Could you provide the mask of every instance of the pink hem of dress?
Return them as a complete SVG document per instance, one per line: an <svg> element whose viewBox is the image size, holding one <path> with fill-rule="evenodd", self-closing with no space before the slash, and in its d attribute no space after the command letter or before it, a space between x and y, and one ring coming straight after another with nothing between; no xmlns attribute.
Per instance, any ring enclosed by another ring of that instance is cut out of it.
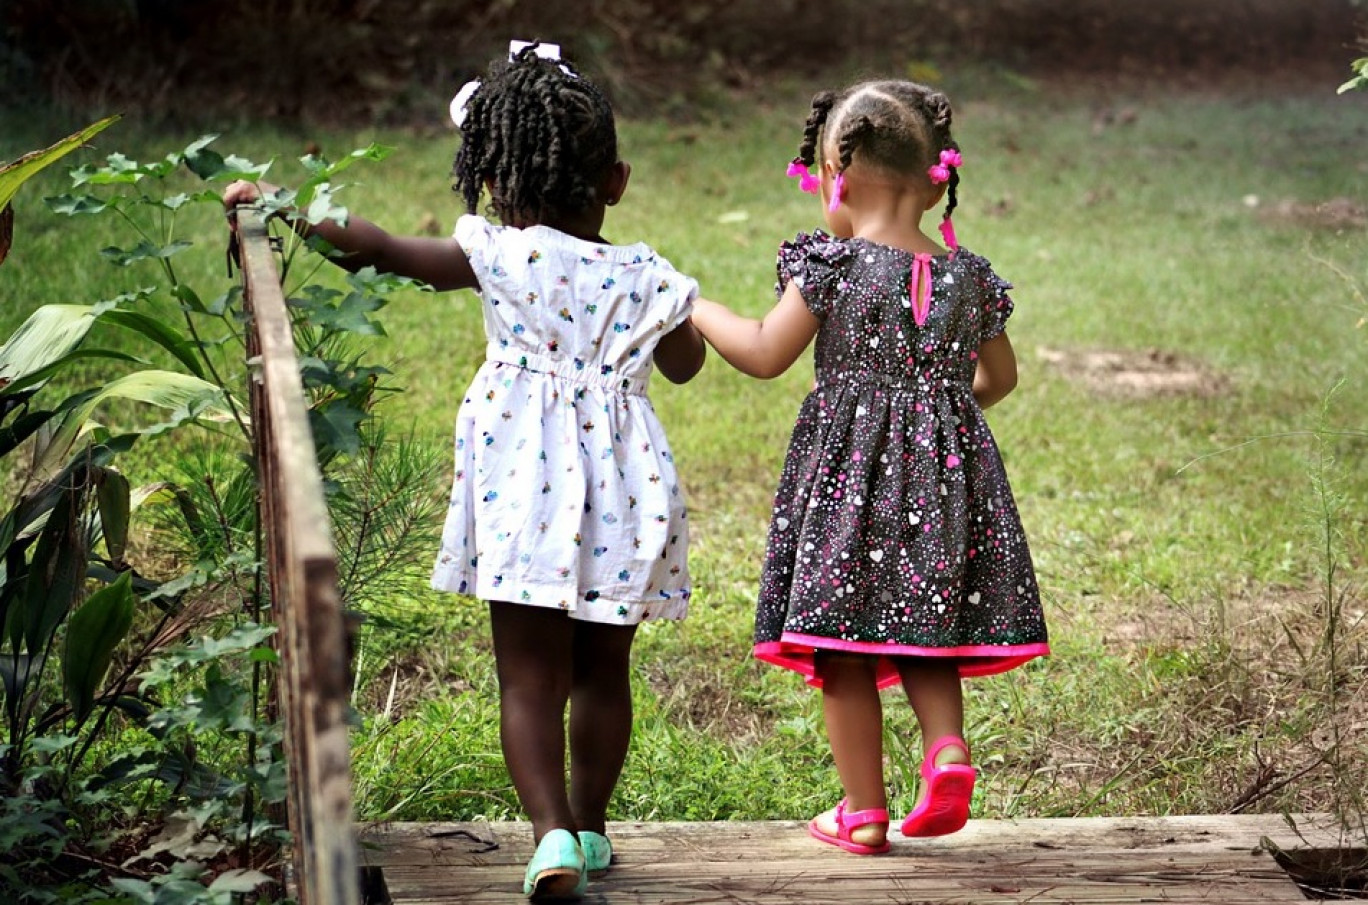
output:
<svg viewBox="0 0 1368 905"><path fill-rule="evenodd" d="M1015 668L1035 658L1050 655L1049 643L1043 642L1015 645L966 645L958 647L926 647L875 642L847 642L823 637L785 633L779 642L764 642L754 645L753 654L757 659L801 673L809 685L820 688L823 682L815 673L814 654L817 649L879 656L880 660L876 674L877 687L881 689L898 684L901 680L891 656L910 656L960 659L959 674L964 678L995 675Z"/></svg>

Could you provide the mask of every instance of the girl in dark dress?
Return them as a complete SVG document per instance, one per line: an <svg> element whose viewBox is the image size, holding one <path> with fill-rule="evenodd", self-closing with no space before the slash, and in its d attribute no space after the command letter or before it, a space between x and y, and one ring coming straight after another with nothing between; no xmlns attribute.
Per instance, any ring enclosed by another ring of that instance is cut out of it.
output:
<svg viewBox="0 0 1368 905"><path fill-rule="evenodd" d="M845 796L837 807L811 820L812 836L860 855L887 852L889 820L883 770L881 688L900 683L919 721L924 753L918 802L899 826L904 837L953 833L966 823L976 775L963 734L962 677L1000 673L1050 651L1031 557L999 451L982 412L1016 387L1016 359L1004 328L1014 306L1004 282L984 258L958 245L951 224L962 156L951 134L951 107L944 95L913 82L877 81L815 96L800 151L788 172L821 198L827 230L799 235L778 250L777 305L761 320L740 317L714 301L696 300L692 321L726 361L745 373L766 379L784 372L815 339L816 385L801 405L776 494L757 609L754 653L758 658L797 671L822 692L826 727ZM922 230L921 218L948 197L937 243Z"/></svg>

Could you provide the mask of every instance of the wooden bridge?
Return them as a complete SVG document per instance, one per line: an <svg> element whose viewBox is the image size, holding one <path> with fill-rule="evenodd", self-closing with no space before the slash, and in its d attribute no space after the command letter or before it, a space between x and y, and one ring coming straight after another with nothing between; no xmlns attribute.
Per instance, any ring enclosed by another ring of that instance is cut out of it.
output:
<svg viewBox="0 0 1368 905"><path fill-rule="evenodd" d="M708 903L753 903L757 905L946 905L1186 903L1305 903L1313 891L1299 886L1293 876L1322 876L1341 842L1336 823L1325 817L1301 816L1291 824L1279 816L1202 816L1192 817L1098 819L972 820L963 831L947 838L909 840L893 834L893 851L884 856L857 857L810 839L802 822L618 823L608 826L616 847L616 865L604 879L590 882L586 905L701 905ZM395 824L365 827L360 836L368 900L376 905L513 905L527 901L521 894L522 871L533 850L528 823L454 823L450 824Z"/></svg>
<svg viewBox="0 0 1368 905"><path fill-rule="evenodd" d="M857 857L809 839L801 822L611 823L618 860L608 876L592 883L584 902L646 905L884 903L891 905L1031 903L1294 903L1311 899L1293 879L1325 877L1340 863L1365 863L1362 850L1350 852L1334 820L1314 814L1288 822L1278 815L1015 821L974 820L959 834L935 840L906 840L894 834L894 850L885 856ZM254 346L260 365L253 391L273 605L282 662L279 691L289 765L288 821L294 840L289 890L301 905L396 905L522 903L521 874L533 851L530 825L523 823L400 824L353 826L347 710L348 688L345 625L336 584L336 563L288 318L265 224L258 212L240 208L236 226Z"/></svg>

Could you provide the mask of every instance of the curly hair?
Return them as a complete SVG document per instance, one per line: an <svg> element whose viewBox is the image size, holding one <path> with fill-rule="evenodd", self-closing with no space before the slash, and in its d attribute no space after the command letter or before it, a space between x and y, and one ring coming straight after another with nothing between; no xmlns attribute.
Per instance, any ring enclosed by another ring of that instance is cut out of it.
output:
<svg viewBox="0 0 1368 905"><path fill-rule="evenodd" d="M495 61L468 102L461 128L462 140L453 165L454 191L461 195L468 213L475 213L483 190L490 187L490 210L505 223L519 218L538 223L554 216L575 214L595 203L597 188L619 158L613 110L603 92L566 62L538 57L533 43L510 58Z"/></svg>
<svg viewBox="0 0 1368 905"><path fill-rule="evenodd" d="M814 96L799 151L799 160L809 167L816 162L819 151L834 150L840 170L848 169L857 155L862 163L902 176L925 176L928 168L938 161L941 150L960 148L951 135L952 108L945 94L912 81L882 80L859 83L838 94L826 90ZM950 166L945 219L950 217L957 204L958 171Z"/></svg>

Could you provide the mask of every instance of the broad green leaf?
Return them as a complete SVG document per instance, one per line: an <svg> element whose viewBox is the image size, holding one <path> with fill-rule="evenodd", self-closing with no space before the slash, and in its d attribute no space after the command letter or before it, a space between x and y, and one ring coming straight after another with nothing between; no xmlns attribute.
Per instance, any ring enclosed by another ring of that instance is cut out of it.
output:
<svg viewBox="0 0 1368 905"><path fill-rule="evenodd" d="M98 121L42 150L27 154L10 163L0 166L0 208L7 206L24 182L46 167L75 149L119 119L119 115L114 115Z"/></svg>
<svg viewBox="0 0 1368 905"><path fill-rule="evenodd" d="M122 572L115 581L94 593L71 617L68 624L63 662L63 675L67 693L78 723L84 720L93 708L96 694L107 673L115 649L128 633L133 621L135 598L130 585L130 572Z"/></svg>
<svg viewBox="0 0 1368 905"><path fill-rule="evenodd" d="M110 360L145 365L149 363L127 353L109 350L93 349L78 349L49 364L22 377L6 383L0 383L0 398L14 395L34 387L38 387L73 362L81 360Z"/></svg>
<svg viewBox="0 0 1368 905"><path fill-rule="evenodd" d="M130 484L126 477L112 468L100 468L96 475L96 490L101 532L111 561L117 566L123 562L127 544L132 506Z"/></svg>
<svg viewBox="0 0 1368 905"><path fill-rule="evenodd" d="M17 705L26 698L31 680L36 679L41 675L43 660L42 656L34 657L26 653L2 653L0 657L0 685L4 690L7 704Z"/></svg>
<svg viewBox="0 0 1368 905"><path fill-rule="evenodd" d="M51 420L56 413L50 410L35 410L26 412L13 422L0 430L0 459L7 455ZM0 551L8 545L0 536Z"/></svg>
<svg viewBox="0 0 1368 905"><path fill-rule="evenodd" d="M18 603L21 610L25 650L35 655L45 650L59 625L63 622L80 591L85 572L87 554L82 517L86 488L79 482L64 489L51 511L35 546L23 595Z"/></svg>
<svg viewBox="0 0 1368 905"><path fill-rule="evenodd" d="M210 412L226 412L222 391L215 385L192 375L162 370L150 369L122 376L100 388L79 396L66 410L61 424L39 462L40 470L52 467L57 462L65 458L78 439L88 428L87 421L98 406L107 399L115 398L141 402L172 411L186 419Z"/></svg>
<svg viewBox="0 0 1368 905"><path fill-rule="evenodd" d="M184 161L188 168L202 179L207 179L223 168L223 157L216 151L208 147L219 135L211 134L200 138L187 147L183 154Z"/></svg>
<svg viewBox="0 0 1368 905"><path fill-rule="evenodd" d="M203 366L195 352L197 346L192 339L180 333L159 319L139 312L122 310L104 312L99 319L136 332L166 349L195 376L202 378L206 377Z"/></svg>
<svg viewBox="0 0 1368 905"><path fill-rule="evenodd" d="M94 321L94 312L90 306L76 305L46 305L33 312L0 349L0 386L38 370L61 358L77 346L86 336Z"/></svg>

